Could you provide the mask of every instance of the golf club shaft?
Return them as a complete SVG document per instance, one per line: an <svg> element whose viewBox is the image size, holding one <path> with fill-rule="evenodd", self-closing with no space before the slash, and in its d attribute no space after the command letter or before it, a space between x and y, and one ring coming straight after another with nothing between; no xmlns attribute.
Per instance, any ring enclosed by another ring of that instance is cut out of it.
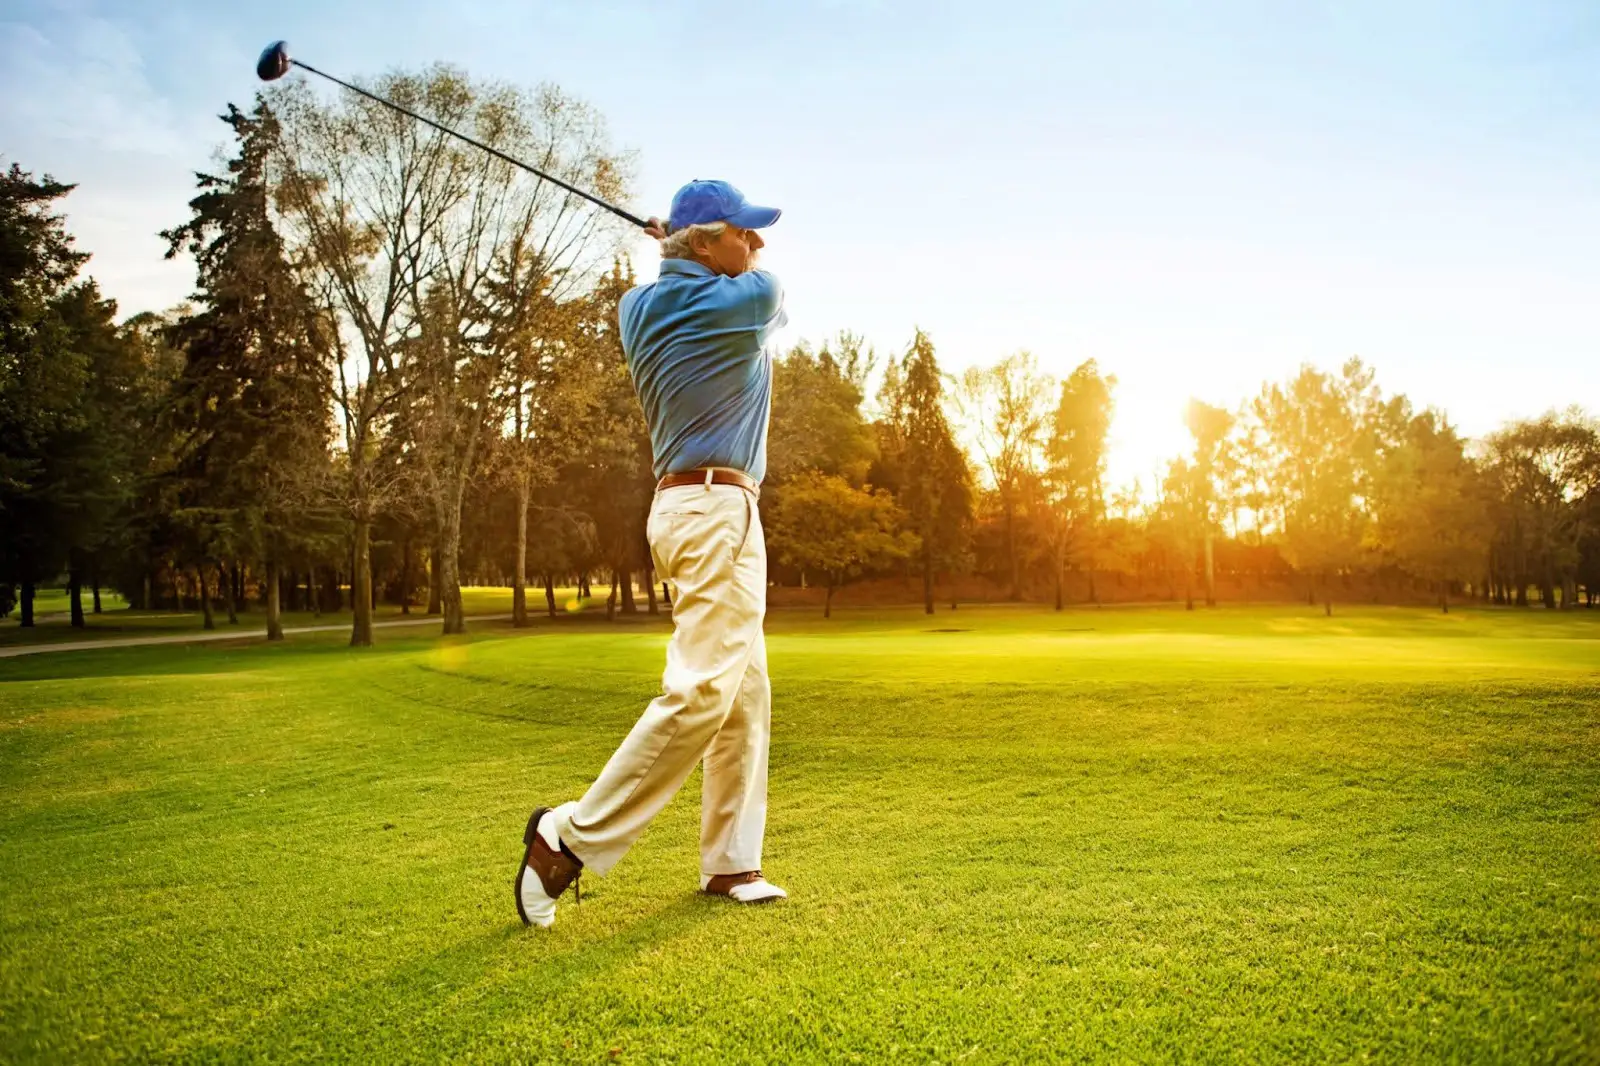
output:
<svg viewBox="0 0 1600 1066"><path fill-rule="evenodd" d="M318 69L300 60L291 58L288 62L306 71L324 78L373 101L393 109L433 128L482 150L501 160L524 170L596 205L643 229L649 226L648 222L625 210L530 165L394 102Z"/></svg>

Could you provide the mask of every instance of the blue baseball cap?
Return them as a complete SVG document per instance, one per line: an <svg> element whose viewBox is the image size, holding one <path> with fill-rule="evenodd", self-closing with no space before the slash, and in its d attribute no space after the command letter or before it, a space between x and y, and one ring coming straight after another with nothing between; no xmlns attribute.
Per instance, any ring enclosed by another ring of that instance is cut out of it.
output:
<svg viewBox="0 0 1600 1066"><path fill-rule="evenodd" d="M675 232L687 226L717 222L727 222L746 229L766 228L776 222L781 214L780 209L751 205L739 190L726 181L697 179L681 187L673 198L668 223L668 232Z"/></svg>

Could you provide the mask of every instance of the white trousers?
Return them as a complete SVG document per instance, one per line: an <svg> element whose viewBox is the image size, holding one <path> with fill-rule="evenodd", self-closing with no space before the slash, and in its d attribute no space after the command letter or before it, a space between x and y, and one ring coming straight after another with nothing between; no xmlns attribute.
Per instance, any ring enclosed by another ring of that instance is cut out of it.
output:
<svg viewBox="0 0 1600 1066"><path fill-rule="evenodd" d="M703 760L701 874L709 876L760 869L765 822L771 701L763 631L767 557L755 495L735 485L690 485L667 489L655 495L646 530L656 568L674 587L673 624L660 696L654 699L583 797L554 809L554 825L562 841L597 875L610 870Z"/></svg>

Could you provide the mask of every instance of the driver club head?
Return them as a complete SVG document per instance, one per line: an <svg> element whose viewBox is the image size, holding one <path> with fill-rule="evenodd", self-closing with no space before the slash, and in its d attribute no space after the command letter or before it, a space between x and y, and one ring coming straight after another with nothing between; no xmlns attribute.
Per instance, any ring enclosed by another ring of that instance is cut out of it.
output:
<svg viewBox="0 0 1600 1066"><path fill-rule="evenodd" d="M259 78L264 81L278 80L290 70L291 61L285 41L280 40L271 44L261 53L256 69Z"/></svg>

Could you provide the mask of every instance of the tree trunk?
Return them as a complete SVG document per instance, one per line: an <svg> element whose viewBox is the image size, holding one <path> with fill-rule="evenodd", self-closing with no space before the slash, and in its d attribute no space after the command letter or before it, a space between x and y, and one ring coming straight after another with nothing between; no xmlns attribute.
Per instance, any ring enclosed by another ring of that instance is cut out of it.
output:
<svg viewBox="0 0 1600 1066"><path fill-rule="evenodd" d="M1020 600L1020 567L1016 540L1014 506L1008 499L1005 506L1005 514L1007 537L1007 548L1009 557L1011 574L1009 600L1014 602Z"/></svg>
<svg viewBox="0 0 1600 1066"><path fill-rule="evenodd" d="M24 580L21 584L21 593L20 604L21 610L19 625L23 628L35 628L34 612L35 590L34 583L30 580Z"/></svg>
<svg viewBox="0 0 1600 1066"><path fill-rule="evenodd" d="M460 507L449 508L442 534L441 553L441 597L443 612L443 633L448 635L466 633L459 572L460 526Z"/></svg>
<svg viewBox="0 0 1600 1066"><path fill-rule="evenodd" d="M922 561L922 571L925 614L932 616L935 612L933 594L933 579L931 553L924 549Z"/></svg>
<svg viewBox="0 0 1600 1066"><path fill-rule="evenodd" d="M1324 595L1325 617L1332 617L1331 600L1331 582L1325 574L1322 581Z"/></svg>
<svg viewBox="0 0 1600 1066"><path fill-rule="evenodd" d="M618 586L618 577L617 572L614 568L611 572L611 580L606 605L606 618L608 622L614 620L617 602Z"/></svg>
<svg viewBox="0 0 1600 1066"><path fill-rule="evenodd" d="M529 503L529 476L524 471L519 473L517 485L517 499L518 503L514 582L513 587L513 626L524 627L528 624L526 605L527 514ZM520 404L518 416L520 422Z"/></svg>
<svg viewBox="0 0 1600 1066"><path fill-rule="evenodd" d="M1214 533L1208 529L1205 536L1204 547L1205 569L1205 605L1209 608L1214 608L1216 604L1215 589L1214 558Z"/></svg>
<svg viewBox="0 0 1600 1066"><path fill-rule="evenodd" d="M413 563L413 548L412 541L409 532L403 540L402 551L402 564L400 580L401 588L401 614L405 616L411 614L411 595L414 582Z"/></svg>
<svg viewBox="0 0 1600 1066"><path fill-rule="evenodd" d="M1064 565L1058 554L1054 568L1054 609L1059 612L1064 609Z"/></svg>
<svg viewBox="0 0 1600 1066"><path fill-rule="evenodd" d="M97 565L92 569L91 576L92 598L92 614L99 615L103 613L100 580Z"/></svg>
<svg viewBox="0 0 1600 1066"><path fill-rule="evenodd" d="M1185 579L1185 607L1186 611L1193 611L1194 608L1192 562L1190 570L1186 572Z"/></svg>
<svg viewBox="0 0 1600 1066"><path fill-rule="evenodd" d="M147 571L144 576L142 587L142 597L141 610L151 610L153 606L152 601L153 592L151 575Z"/></svg>
<svg viewBox="0 0 1600 1066"><path fill-rule="evenodd" d="M551 618L557 617L557 605L553 587L553 576L549 573L545 573L543 577L543 584L545 592L548 613Z"/></svg>
<svg viewBox="0 0 1600 1066"><path fill-rule="evenodd" d="M82 590L80 570L75 564L69 570L69 597L70 623L73 628L83 629L86 625L84 615L81 594Z"/></svg>
<svg viewBox="0 0 1600 1066"><path fill-rule="evenodd" d="M216 565L219 589L224 595L224 606L228 624L233 625L239 625L238 621L233 584L226 567L219 561Z"/></svg>
<svg viewBox="0 0 1600 1066"><path fill-rule="evenodd" d="M631 570L624 569L620 573L619 581L621 592L621 609L624 614L634 615L638 613L634 595Z"/></svg>
<svg viewBox="0 0 1600 1066"><path fill-rule="evenodd" d="M350 643L350 647L369 647L373 644L370 551L370 519L362 517L354 522L353 562L351 580L353 622Z"/></svg>
<svg viewBox="0 0 1600 1066"><path fill-rule="evenodd" d="M282 641L284 637L281 619L280 587L281 585L278 561L270 558L267 563L267 577L266 581L267 601L266 607L267 617L267 640L272 641Z"/></svg>
<svg viewBox="0 0 1600 1066"><path fill-rule="evenodd" d="M1095 574L1095 570L1091 567L1088 572L1088 598L1090 603L1096 606L1100 604L1098 597Z"/></svg>
<svg viewBox="0 0 1600 1066"><path fill-rule="evenodd" d="M592 598L592 589L590 585L589 576L587 570L579 573L578 582L578 595L580 599L587 599Z"/></svg>
<svg viewBox="0 0 1600 1066"><path fill-rule="evenodd" d="M429 616L441 614L442 610L442 584L441 580L442 564L442 550L439 540L436 535L431 551L429 582L429 598L427 612Z"/></svg>
<svg viewBox="0 0 1600 1066"><path fill-rule="evenodd" d="M1441 580L1439 583L1439 600L1442 614L1449 614L1448 597L1448 590L1449 586L1447 581Z"/></svg>
<svg viewBox="0 0 1600 1066"><path fill-rule="evenodd" d="M825 619L831 618L831 606L835 585L834 576L830 573L828 577L826 589L824 615Z"/></svg>
<svg viewBox="0 0 1600 1066"><path fill-rule="evenodd" d="M647 566L644 576L644 581L648 596L648 615L655 616L659 614L659 608L655 585L653 568Z"/></svg>
<svg viewBox="0 0 1600 1066"><path fill-rule="evenodd" d="M661 583L662 599L663 604L670 609L673 605L667 581L663 580Z"/></svg>
<svg viewBox="0 0 1600 1066"><path fill-rule="evenodd" d="M197 563L194 570L194 574L198 584L197 588L203 615L203 629L207 631L215 630L215 622L209 588L206 581L203 563Z"/></svg>
<svg viewBox="0 0 1600 1066"><path fill-rule="evenodd" d="M1514 602L1517 607L1526 607L1530 606L1527 594L1528 580L1528 571L1526 549L1522 541L1520 529L1514 532L1515 540L1511 574L1513 582Z"/></svg>
<svg viewBox="0 0 1600 1066"><path fill-rule="evenodd" d="M174 594L175 611L182 612L187 611L187 606L184 591L184 581L179 567L175 565L172 569L171 575Z"/></svg>

